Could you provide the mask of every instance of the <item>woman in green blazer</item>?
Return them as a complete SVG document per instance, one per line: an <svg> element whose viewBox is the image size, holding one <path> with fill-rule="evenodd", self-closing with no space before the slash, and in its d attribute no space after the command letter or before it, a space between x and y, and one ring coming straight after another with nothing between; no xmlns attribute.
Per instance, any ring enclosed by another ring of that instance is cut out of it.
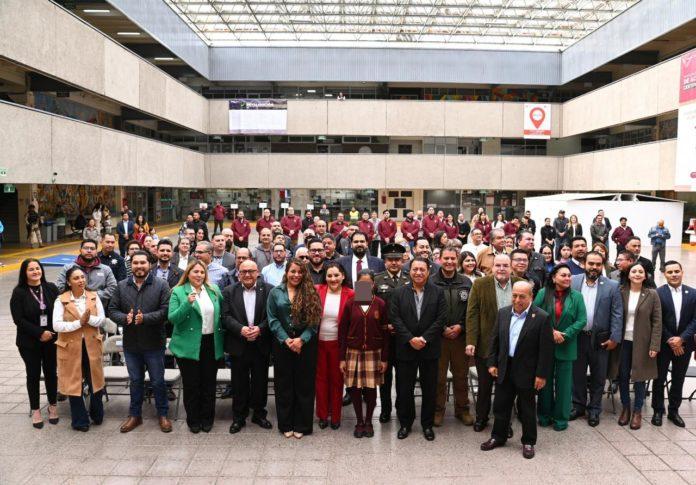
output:
<svg viewBox="0 0 696 485"><path fill-rule="evenodd" d="M215 411L216 379L218 364L223 356L223 345L224 337L220 319L222 296L217 286L208 282L207 267L195 259L187 268L177 286L173 289L169 304L168 319L174 327L169 348L176 358L182 379L184 405L187 416L187 424L191 432L196 433L201 431L208 432L212 429Z"/></svg>
<svg viewBox="0 0 696 485"><path fill-rule="evenodd" d="M552 378L540 392L538 404L539 408L539 425L548 426L553 423L554 430L561 431L567 429L571 408L572 386L572 369L573 363L577 358L577 336L584 328L587 322L586 310L583 298L581 293L570 288L571 282L571 275L570 268L564 262L555 266L548 277L546 285L537 295L534 304L547 312L552 318L555 347L554 354L554 369Z"/></svg>

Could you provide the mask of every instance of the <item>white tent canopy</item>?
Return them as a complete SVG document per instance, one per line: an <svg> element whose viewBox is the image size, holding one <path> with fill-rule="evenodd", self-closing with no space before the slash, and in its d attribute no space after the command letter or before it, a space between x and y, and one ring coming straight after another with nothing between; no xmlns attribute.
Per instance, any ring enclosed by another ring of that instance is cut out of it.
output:
<svg viewBox="0 0 696 485"><path fill-rule="evenodd" d="M603 210L612 225L611 234L622 216L627 218L627 225L631 227L635 235L641 238L644 255L649 250L650 242L647 236L650 228L655 225L659 219L664 219L666 227L670 230L672 237L667 243L668 246L679 246L681 242L681 232L685 202L633 193L560 193L554 195L525 198L525 210L529 210L537 225L537 231L535 237L535 245L538 249L541 245L540 230L548 216L552 222L558 215L559 210L564 209L568 218L575 214L583 228L583 234L590 244L590 227L599 210ZM611 243L612 258L615 256L615 245Z"/></svg>

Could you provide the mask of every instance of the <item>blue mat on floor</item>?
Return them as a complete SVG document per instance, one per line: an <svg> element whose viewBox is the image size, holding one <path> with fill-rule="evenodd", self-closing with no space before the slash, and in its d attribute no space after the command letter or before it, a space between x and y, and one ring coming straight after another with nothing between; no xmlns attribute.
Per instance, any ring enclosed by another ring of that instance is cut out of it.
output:
<svg viewBox="0 0 696 485"><path fill-rule="evenodd" d="M40 259L42 265L47 266L56 266L61 267L67 264L75 261L76 257L75 255L62 254L46 258Z"/></svg>

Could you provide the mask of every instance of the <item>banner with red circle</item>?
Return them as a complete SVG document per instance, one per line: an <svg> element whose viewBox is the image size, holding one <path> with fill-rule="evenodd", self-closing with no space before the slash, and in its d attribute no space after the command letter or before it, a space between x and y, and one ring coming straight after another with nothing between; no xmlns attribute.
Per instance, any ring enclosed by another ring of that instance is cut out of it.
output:
<svg viewBox="0 0 696 485"><path fill-rule="evenodd" d="M524 103L524 139L550 139L551 135L551 104L528 103Z"/></svg>

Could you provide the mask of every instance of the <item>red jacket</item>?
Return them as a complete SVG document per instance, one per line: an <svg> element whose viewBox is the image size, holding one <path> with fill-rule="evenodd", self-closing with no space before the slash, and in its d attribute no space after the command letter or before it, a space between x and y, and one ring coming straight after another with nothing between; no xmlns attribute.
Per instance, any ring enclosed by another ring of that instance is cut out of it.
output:
<svg viewBox="0 0 696 485"><path fill-rule="evenodd" d="M281 220L281 226L285 235L289 236L293 242L296 242L301 231L301 218L297 215L291 215L293 216L285 215ZM289 232L293 231L292 236Z"/></svg>
<svg viewBox="0 0 696 485"><path fill-rule="evenodd" d="M378 224L378 232L382 241L389 239L389 243L393 243L397 232L397 227L396 223L391 219L386 220L381 220Z"/></svg>
<svg viewBox="0 0 696 485"><path fill-rule="evenodd" d="M341 221L337 220L333 222L332 221L329 231L336 239L338 236L348 225L345 221Z"/></svg>
<svg viewBox="0 0 696 485"><path fill-rule="evenodd" d="M235 218L231 224L231 228L234 234L234 240L240 242L244 241L248 241L251 230L250 225L247 219L243 219Z"/></svg>
<svg viewBox="0 0 696 485"><path fill-rule="evenodd" d="M256 227L257 232L260 233L262 229L266 228L271 229L272 224L275 220L273 216L270 216L268 220L267 220L263 217L262 217L257 220Z"/></svg>
<svg viewBox="0 0 696 485"><path fill-rule="evenodd" d="M381 350L380 359L383 363L388 361L390 339L387 324L387 312L385 302L378 297L374 297L366 313L362 311L361 305L355 302L352 296L346 303L339 326L339 332L340 360L346 360L346 348L361 350Z"/></svg>
<svg viewBox="0 0 696 485"><path fill-rule="evenodd" d="M454 224L451 226L446 223L444 223L444 230L448 238L448 239L452 240L457 238L458 236L458 225Z"/></svg>
<svg viewBox="0 0 696 485"><path fill-rule="evenodd" d="M341 293L339 305L339 310L337 319L339 323L339 335L340 333L340 324L344 311L345 306L347 301L353 297L354 291L346 286L341 287ZM316 285L314 286L319 294L322 306L322 315L325 303L328 290L328 285L324 284ZM321 333L321 322L318 330L318 334Z"/></svg>
<svg viewBox="0 0 696 485"><path fill-rule="evenodd" d="M507 222L503 227L503 231L504 230L506 236L515 236L516 234L519 229L520 228L511 222Z"/></svg>
<svg viewBox="0 0 696 485"><path fill-rule="evenodd" d="M481 230L483 237L485 242L489 242L490 238L489 236L492 229L492 226L489 220L485 224L479 221L475 223L474 228Z"/></svg>
<svg viewBox="0 0 696 485"><path fill-rule="evenodd" d="M611 238L617 245L625 246L630 238L634 236L632 229L627 225L625 229L621 226L617 226L614 231Z"/></svg>
<svg viewBox="0 0 696 485"><path fill-rule="evenodd" d="M435 215L429 216L431 215L426 215L423 220L422 225L424 233L424 236L430 238L430 234L435 234L439 230L443 230L441 221Z"/></svg>
<svg viewBox="0 0 696 485"><path fill-rule="evenodd" d="M374 226L370 220L366 221L361 219L357 224L360 231L366 234L367 242L370 243L373 239L375 235Z"/></svg>
<svg viewBox="0 0 696 485"><path fill-rule="evenodd" d="M224 221L226 210L222 205L216 205L213 209L213 216L215 221Z"/></svg>
<svg viewBox="0 0 696 485"><path fill-rule="evenodd" d="M401 231L405 239L409 241L415 241L418 237L420 229L420 225L419 221L414 219L410 221L406 218L401 224Z"/></svg>

